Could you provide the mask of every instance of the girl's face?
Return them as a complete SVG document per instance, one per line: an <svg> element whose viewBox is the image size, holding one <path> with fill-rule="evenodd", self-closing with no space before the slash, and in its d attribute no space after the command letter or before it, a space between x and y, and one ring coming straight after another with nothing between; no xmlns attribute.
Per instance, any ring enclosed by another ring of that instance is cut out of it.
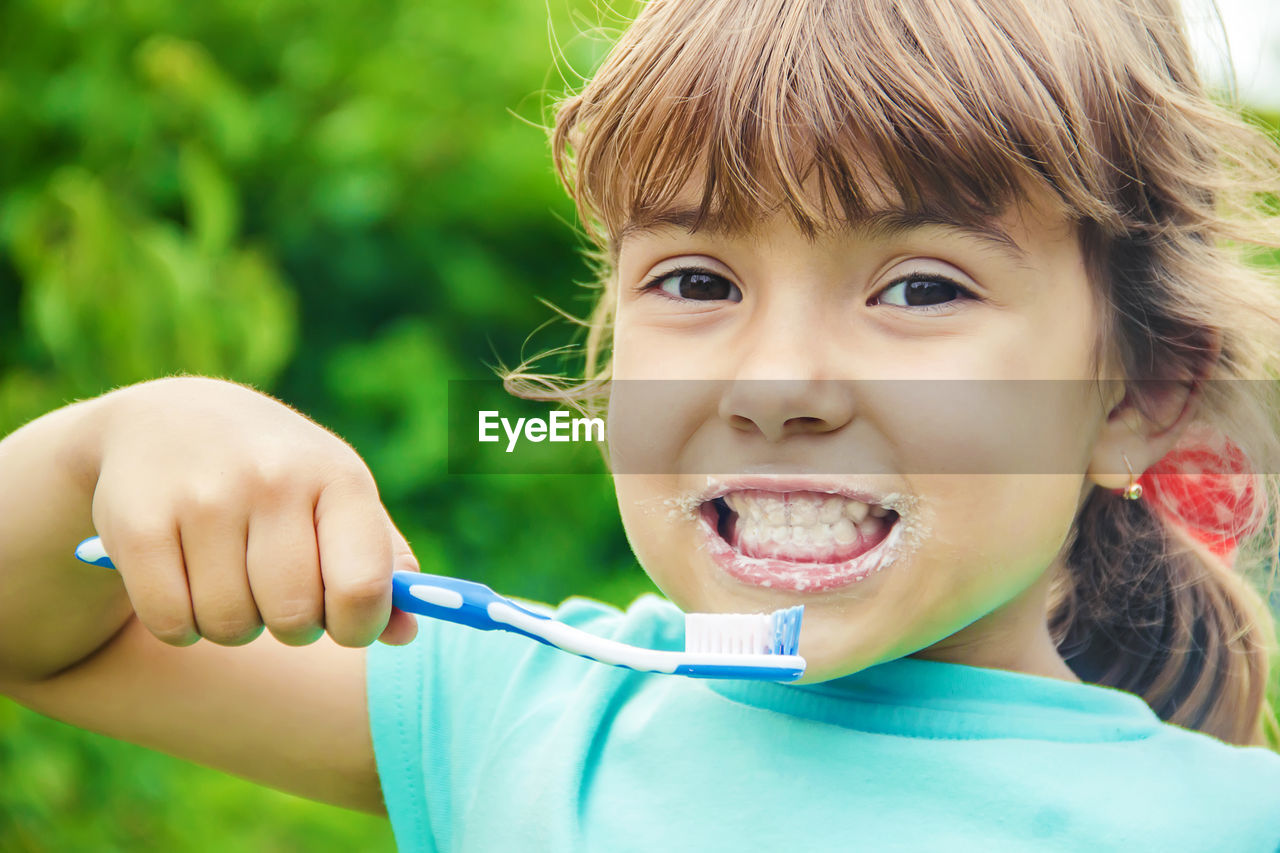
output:
<svg viewBox="0 0 1280 853"><path fill-rule="evenodd" d="M626 533L642 565L668 597L686 612L765 612L799 603L806 605L799 651L810 663L805 681L829 680L907 654L1074 679L1049 638L1045 611L1047 586L1088 485L1085 478L1099 433L1119 395L1091 369L1097 330L1094 299L1074 229L1037 209L1024 206L979 229L888 214L809 241L784 214L762 222L750 233L689 233L679 212L658 228L632 230L621 240L609 429L617 493Z"/></svg>

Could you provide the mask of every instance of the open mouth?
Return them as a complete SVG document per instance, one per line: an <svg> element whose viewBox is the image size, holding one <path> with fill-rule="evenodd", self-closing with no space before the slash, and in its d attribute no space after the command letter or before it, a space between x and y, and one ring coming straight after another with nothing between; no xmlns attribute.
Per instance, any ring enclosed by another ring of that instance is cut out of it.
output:
<svg viewBox="0 0 1280 853"><path fill-rule="evenodd" d="M810 491L773 491L742 488L707 499L700 506L700 526L714 560L734 578L754 585L799 591L821 591L860 580L891 562L900 518L898 511L873 503L860 501L838 494Z"/></svg>

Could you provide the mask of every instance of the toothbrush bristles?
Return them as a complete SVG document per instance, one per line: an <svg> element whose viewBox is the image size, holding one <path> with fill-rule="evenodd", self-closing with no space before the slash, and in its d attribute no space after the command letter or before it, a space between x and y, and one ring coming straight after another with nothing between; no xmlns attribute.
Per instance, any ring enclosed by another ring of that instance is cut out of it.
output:
<svg viewBox="0 0 1280 853"><path fill-rule="evenodd" d="M800 628L803 614L803 605L799 605L777 611L772 614L774 629L774 637L771 653L783 655L793 655L797 654Z"/></svg>
<svg viewBox="0 0 1280 853"><path fill-rule="evenodd" d="M692 613L685 616L685 648L687 652L745 654L796 655L804 606L800 605L766 614L714 614Z"/></svg>

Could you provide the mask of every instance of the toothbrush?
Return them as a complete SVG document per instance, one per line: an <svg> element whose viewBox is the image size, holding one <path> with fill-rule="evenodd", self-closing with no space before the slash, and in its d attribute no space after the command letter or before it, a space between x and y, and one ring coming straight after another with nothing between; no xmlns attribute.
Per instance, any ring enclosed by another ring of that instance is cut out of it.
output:
<svg viewBox="0 0 1280 853"><path fill-rule="evenodd" d="M685 614L685 651L652 650L603 638L526 609L479 583L450 577L398 570L392 576L393 604L398 609L483 630L499 630L515 633L590 660L638 671L706 678L793 682L803 674L807 662L796 654L803 606L795 606L766 614ZM76 549L76 558L92 565L115 568L97 536L84 540Z"/></svg>

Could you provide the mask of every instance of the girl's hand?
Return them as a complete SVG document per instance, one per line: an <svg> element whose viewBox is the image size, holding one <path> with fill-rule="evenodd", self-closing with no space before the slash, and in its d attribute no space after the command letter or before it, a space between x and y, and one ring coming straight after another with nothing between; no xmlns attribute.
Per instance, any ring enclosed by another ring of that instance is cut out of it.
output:
<svg viewBox="0 0 1280 853"><path fill-rule="evenodd" d="M244 645L266 628L284 644L310 644L327 631L339 645L356 647L375 641L404 644L417 634L414 617L391 608L391 571L418 569L415 559L381 503L372 474L356 452L342 440L281 403L237 384L202 378L171 378L123 388L98 399L97 482L92 501L93 523L118 570L139 621L161 641L180 647L204 637L219 645Z"/></svg>

